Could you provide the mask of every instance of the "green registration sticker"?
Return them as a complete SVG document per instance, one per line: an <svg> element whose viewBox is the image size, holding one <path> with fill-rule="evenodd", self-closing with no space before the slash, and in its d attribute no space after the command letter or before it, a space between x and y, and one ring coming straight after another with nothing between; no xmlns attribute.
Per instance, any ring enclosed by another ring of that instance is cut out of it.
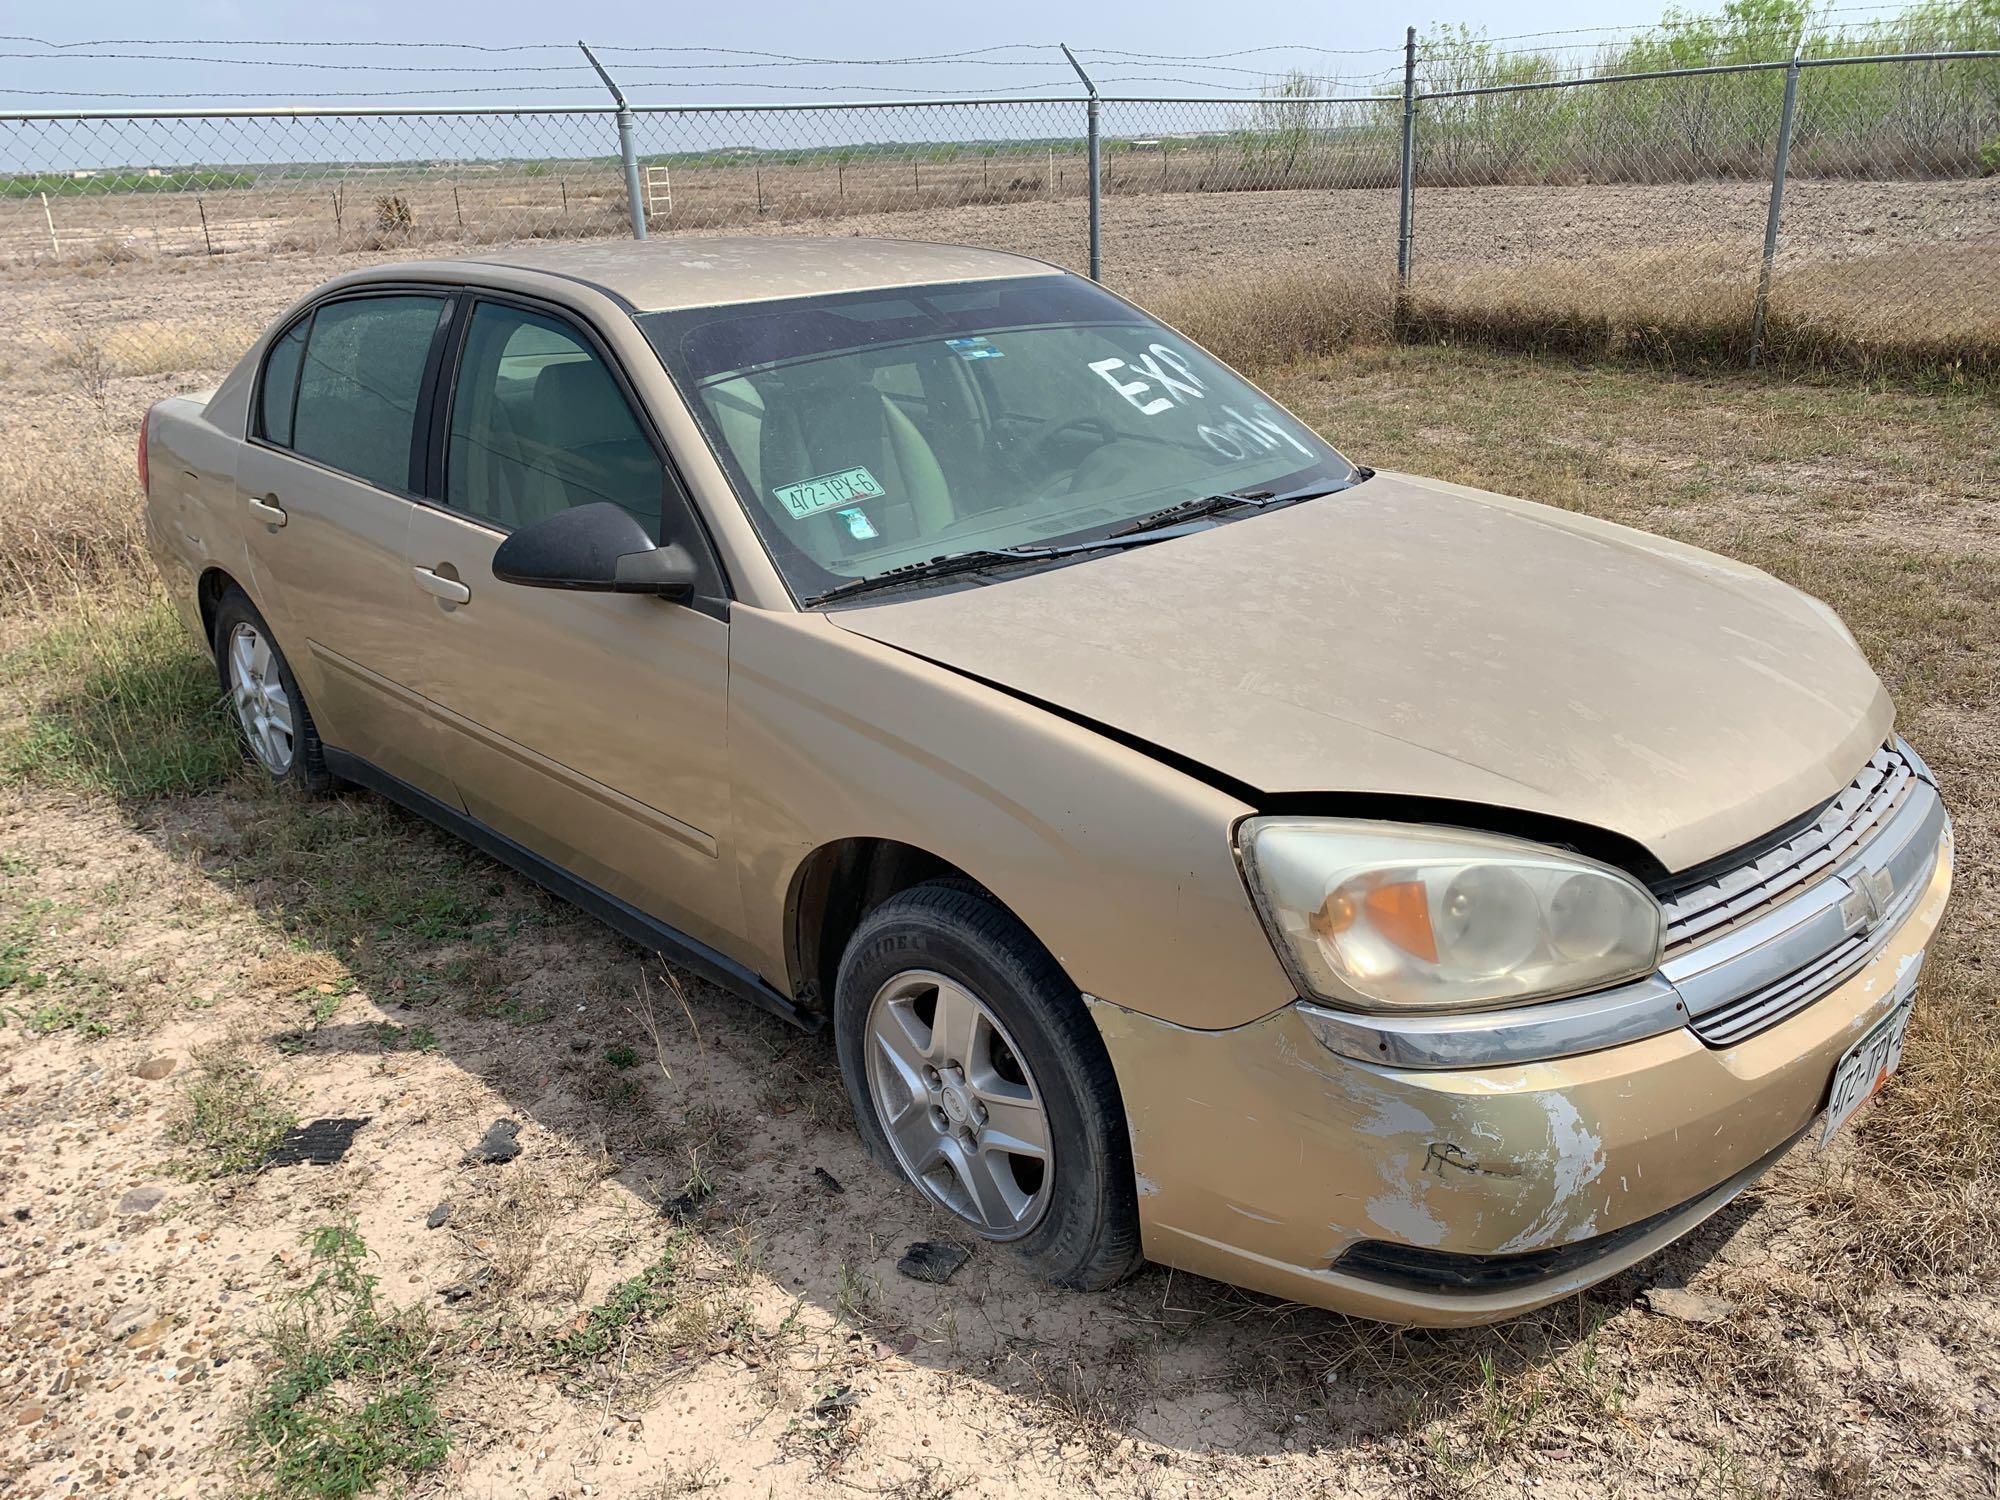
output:
<svg viewBox="0 0 2000 1500"><path fill-rule="evenodd" d="M803 519L820 511L885 497L885 492L867 467L858 466L774 488L773 493L793 519Z"/></svg>

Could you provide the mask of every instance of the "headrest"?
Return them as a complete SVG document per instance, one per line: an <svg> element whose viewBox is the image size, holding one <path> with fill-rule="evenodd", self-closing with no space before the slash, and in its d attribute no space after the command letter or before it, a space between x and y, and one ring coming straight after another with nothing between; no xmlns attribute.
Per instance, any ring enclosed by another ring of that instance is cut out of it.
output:
<svg viewBox="0 0 2000 1500"><path fill-rule="evenodd" d="M540 441L566 447L583 447L639 439L641 435L620 388L605 369L594 360L577 360L548 365L536 379L532 400L534 435Z"/></svg>

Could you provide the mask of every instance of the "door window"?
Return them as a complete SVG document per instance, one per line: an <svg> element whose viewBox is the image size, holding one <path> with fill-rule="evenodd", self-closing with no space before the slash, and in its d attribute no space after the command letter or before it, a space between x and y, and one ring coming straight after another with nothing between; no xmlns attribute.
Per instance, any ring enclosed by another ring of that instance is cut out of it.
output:
<svg viewBox="0 0 2000 1500"><path fill-rule="evenodd" d="M556 319L497 303L478 304L467 330L449 428L445 496L448 506L504 528L517 529L574 506L609 501L628 511L659 540L664 468L611 370L578 332Z"/></svg>
<svg viewBox="0 0 2000 1500"><path fill-rule="evenodd" d="M388 491L409 494L420 391L444 298L423 295L389 295L329 303L316 310L307 337L289 446L297 453ZM284 439L266 426L273 442Z"/></svg>

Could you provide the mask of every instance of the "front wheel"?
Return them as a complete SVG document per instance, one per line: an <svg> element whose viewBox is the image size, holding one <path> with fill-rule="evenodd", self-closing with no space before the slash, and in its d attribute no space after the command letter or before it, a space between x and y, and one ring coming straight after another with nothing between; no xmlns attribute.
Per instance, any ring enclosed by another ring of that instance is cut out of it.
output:
<svg viewBox="0 0 2000 1500"><path fill-rule="evenodd" d="M1108 1055L1073 985L1027 929L983 892L951 884L929 884L893 896L865 918L842 959L836 993L836 1034L843 1076L863 1139L875 1157L979 1237L1009 1245L1051 1284L1086 1290L1111 1285L1140 1264L1134 1173L1125 1121Z"/></svg>

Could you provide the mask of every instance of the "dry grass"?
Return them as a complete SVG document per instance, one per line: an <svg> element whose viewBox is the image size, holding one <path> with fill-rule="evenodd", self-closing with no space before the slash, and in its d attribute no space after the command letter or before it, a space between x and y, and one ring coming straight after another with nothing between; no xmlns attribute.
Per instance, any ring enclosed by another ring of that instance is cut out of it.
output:
<svg viewBox="0 0 2000 1500"><path fill-rule="evenodd" d="M1393 328L1394 294L1392 281L1293 269L1260 275L1248 275L1175 285L1149 303L1164 320L1185 332L1226 361L1250 369L1279 366L1387 339Z"/></svg>
<svg viewBox="0 0 2000 1500"><path fill-rule="evenodd" d="M72 372L86 389L111 378L185 373L219 368L232 361L262 330L254 324L228 325L222 328L193 328L165 319L139 319L64 337L56 346L51 362L58 369Z"/></svg>
<svg viewBox="0 0 2000 1500"><path fill-rule="evenodd" d="M1673 536L1751 562L1829 602L1850 625L1898 701L1900 726L1939 771L1959 835L1958 896L1925 969L1923 993L1894 1107L1874 1112L1859 1131L1851 1153L1779 1177L1824 1226L1827 1255L1867 1279L1888 1271L1928 1286L1961 1286L2000 1267L2000 1041L1991 1023L2000 964L2000 926L1989 917L2000 876L2000 497L1991 456L2000 443L2000 407L1982 395L1920 396L1844 384L1773 386L1743 378L1673 379L1408 348L1353 356L1332 367L1296 369L1273 382L1282 400L1369 462L1544 500Z"/></svg>
<svg viewBox="0 0 2000 1500"><path fill-rule="evenodd" d="M15 614L28 604L66 603L110 580L127 580L143 575L143 523L138 501L131 430L115 431L95 411L70 408L68 433L60 440L24 426L0 426L0 606Z"/></svg>
<svg viewBox="0 0 2000 1500"><path fill-rule="evenodd" d="M1744 366L1751 350L1758 262L1745 247L1718 244L1572 261L1527 273L1520 267L1449 265L1425 271L1398 316L1403 339L1588 359L1627 358L1670 369ZM1891 251L1862 259L1781 265L1772 282L1762 361L1788 373L1851 373L1985 381L2000 373L2000 258L1990 249L1960 248ZM1921 305L1912 305L1912 287L1924 288Z"/></svg>
<svg viewBox="0 0 2000 1500"><path fill-rule="evenodd" d="M1651 367L1542 358L1383 343L1392 311L1387 285L1300 272L1291 279L1184 288L1152 299L1357 457L1601 514L1747 559L1830 601L1848 621L1898 699L1902 726L1942 775L1960 835L1959 894L1931 956L1902 1076L1837 1154L1789 1161L1729 1221L1775 1245L1766 1258L1716 1262L1722 1228L1591 1295L1495 1330L1433 1336L1357 1326L1176 1279L1126 1289L1117 1316L1158 1333L1157 1345L1072 1346L1058 1333L992 1360L997 1379L1046 1432L1107 1474L1142 1461L1127 1439L1152 1402L1226 1387L1275 1432L1385 1464L1406 1493L1457 1494L1498 1475L1633 1473L1701 1493L1853 1494L1953 1458L1936 1434L1977 1423L1972 1317L2000 1260L2000 1047L1993 1030L2000 891L2000 409L1986 392L1661 373L1689 343L1633 348ZM125 432L161 383L106 346L102 379L81 365L8 419L62 439L0 448L0 756L25 799L67 788L100 833L176 823L189 850L185 889L165 916L81 873L58 913L28 902L38 874L9 880L0 972L47 977L21 1009L61 1004L39 1046L132 1045L163 1016L186 1016L218 923L257 950L223 994L287 1036L328 985L354 997L295 1053L261 1043L199 1059L182 1084L210 1091L206 1133L180 1105L197 1162L238 1161L314 1072L364 1042L373 1066L505 1079L498 1057L521 1038L518 1093L592 1146L514 1165L428 1244L457 1275L486 1270L470 1313L512 1331L510 1355L619 1322L615 1352L566 1375L596 1421L668 1374L746 1368L812 1463L832 1470L879 1438L829 1395L897 1329L896 1279L845 1248L817 1277L838 1355L785 1364L803 1263L766 1273L772 1236L829 1200L726 1201L780 1130L815 1153L842 1136L842 1105L819 1056L703 999L651 997L609 940L443 838L366 798L307 807L226 784L229 759L206 673L147 583ZM696 1178L722 1186L681 1230L673 1279L640 1285L655 1242L602 1212L607 1155L638 1183L643 1222ZM1721 1330L1692 1329L1629 1310L1640 1286L1696 1275L1744 1308ZM436 1025L439 1054L391 1053L365 1022L369 995ZM149 1009L118 989L111 924L129 924L150 946ZM958 1301L989 1272L981 1259L952 1287L950 1350L994 1310ZM552 1020L588 1002L595 1051L568 1052ZM1639 317L1642 295L1612 279L1595 305L1609 323ZM1953 1351L1921 1379L1899 1366L1913 1343ZM1694 312L1734 274L1718 260L1711 275L1684 298ZM660 1067L617 1067L613 1038ZM1848 1344L1866 1346L1865 1379L1841 1364ZM212 371L220 336L186 346ZM1665 1442L1696 1460L1655 1471ZM402 1230L386 1224L369 1241L394 1254ZM1467 280L1467 301L1507 289ZM518 1359L491 1377L518 1386Z"/></svg>
<svg viewBox="0 0 2000 1500"><path fill-rule="evenodd" d="M1422 267L1408 296L1398 299L1392 280L1347 271L1288 268L1171 284L1148 300L1161 315L1230 362L1252 368L1286 364L1391 339L1595 362L1637 363L1666 371L1740 370L1751 352L1758 260L1740 247L1711 244L1523 266L1452 262ZM1773 282L1761 359L1766 369L1788 375L1843 375L1917 383L1989 385L2000 373L2000 253L1967 248L1895 252L1847 261L1807 262L1780 270ZM1912 304L1911 287L1925 288L1920 307Z"/></svg>

